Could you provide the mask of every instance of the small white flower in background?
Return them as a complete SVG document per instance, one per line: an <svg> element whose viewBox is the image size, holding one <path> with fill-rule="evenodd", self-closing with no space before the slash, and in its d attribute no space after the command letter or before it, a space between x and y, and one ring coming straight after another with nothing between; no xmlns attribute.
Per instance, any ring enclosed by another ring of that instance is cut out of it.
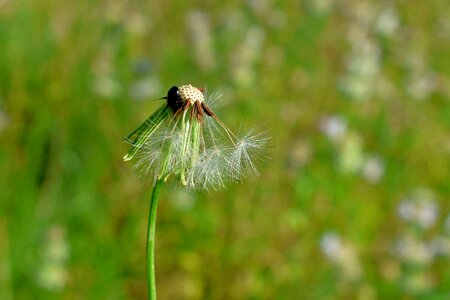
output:
<svg viewBox="0 0 450 300"><path fill-rule="evenodd" d="M351 243L343 241L340 236L333 232L328 232L323 234L320 241L320 247L325 256L332 262L340 268L345 278L349 280L355 280L359 279L362 275L362 271L360 263L358 259L356 250Z"/></svg>
<svg viewBox="0 0 450 300"><path fill-rule="evenodd" d="M439 209L438 205L430 191L423 189L418 189L410 197L406 199L401 201L398 206L398 213L400 217L404 220L418 225L424 229L428 229L432 227L436 222L438 217Z"/></svg>
<svg viewBox="0 0 450 300"><path fill-rule="evenodd" d="M382 54L381 47L374 33L379 30L380 34L386 34L393 33L396 27L395 22L395 11L391 8L386 8L380 12L376 5L369 1L352 1L354 2L342 3L342 9L347 10L348 24L346 39L350 46L350 50L345 59L346 71L340 77L338 81L338 86L343 93L348 96L350 100L365 101L371 99L379 90L378 86L382 78L381 70L382 60Z"/></svg>
<svg viewBox="0 0 450 300"><path fill-rule="evenodd" d="M306 4L307 10L314 14L321 15L326 15L330 13L334 8L336 4L336 0L307 0L305 4Z"/></svg>
<svg viewBox="0 0 450 300"><path fill-rule="evenodd" d="M57 226L53 226L49 231L42 249L42 262L37 274L37 280L39 285L49 290L58 291L64 288L68 280L69 275L66 266L69 255L69 247L66 240L64 228Z"/></svg>
<svg viewBox="0 0 450 300"><path fill-rule="evenodd" d="M383 9L378 16L375 26L377 32L384 36L389 37L391 37L396 31L399 25L399 21L397 13L394 7L390 6Z"/></svg>
<svg viewBox="0 0 450 300"><path fill-rule="evenodd" d="M112 76L98 76L94 78L93 85L93 91L97 96L109 99L111 99L118 96L122 91L123 90L121 85L117 79Z"/></svg>
<svg viewBox="0 0 450 300"><path fill-rule="evenodd" d="M364 179L371 183L377 183L382 177L384 173L384 164L380 157L374 156L369 156L365 161L363 166L362 169L362 175Z"/></svg>
<svg viewBox="0 0 450 300"><path fill-rule="evenodd" d="M186 19L186 24L190 34L191 43L192 43L195 56L197 64L204 70L208 70L212 68L215 64L216 60L213 45L213 39L211 33L211 27L209 18L207 14L203 12L199 11L192 11L187 14Z"/></svg>
<svg viewBox="0 0 450 300"><path fill-rule="evenodd" d="M395 245L395 250L396 254L402 261L413 264L420 265L428 265L433 261L434 257L434 253L427 243L411 236L405 236L398 239Z"/></svg>
<svg viewBox="0 0 450 300"><path fill-rule="evenodd" d="M261 59L263 45L266 37L266 33L261 27L254 26L247 29L247 31L243 37L243 40L236 50L232 53L231 60L231 70L232 77L236 84L242 87L249 87L256 81L257 77L255 67L256 63Z"/></svg>
<svg viewBox="0 0 450 300"><path fill-rule="evenodd" d="M189 85L173 86L168 92L168 95L160 99L166 99L167 103L163 105L155 112L140 126L125 138L133 145L131 149L124 157L125 161L131 160L135 155L138 159L135 166L147 174L152 174L156 180L163 179L165 180L171 176L178 177L183 185L190 189L217 189L223 187L227 181L238 181L247 177L253 178L259 174L256 163L261 158L261 152L266 146L269 139L261 134L256 134L252 131L238 138L217 116L210 107L221 95L216 93L214 98L204 94L204 90Z"/></svg>
<svg viewBox="0 0 450 300"><path fill-rule="evenodd" d="M430 72L425 73L413 73L407 87L407 90L411 97L417 100L426 100L431 94L437 90L437 83L438 79L436 75Z"/></svg>
<svg viewBox="0 0 450 300"><path fill-rule="evenodd" d="M430 249L434 254L436 256L450 256L450 237L444 236L439 236L431 240L429 247L430 245Z"/></svg>
<svg viewBox="0 0 450 300"><path fill-rule="evenodd" d="M377 183L382 177L384 173L384 162L380 157L373 155L366 155L363 150L364 144L362 138L356 131L349 129L345 120L337 115L322 117L319 123L320 131L331 141L337 145L338 154L337 159L339 171L345 174L353 174L361 172L362 177L370 183Z"/></svg>
<svg viewBox="0 0 450 300"><path fill-rule="evenodd" d="M322 236L320 243L321 249L322 251L329 259L334 261L338 259L342 250L342 243L340 238L336 233L332 232L328 232Z"/></svg>
<svg viewBox="0 0 450 300"><path fill-rule="evenodd" d="M289 148L287 155L286 168L288 176L293 176L297 173L298 169L303 167L308 164L311 160L313 156L313 148L310 142L306 139L300 138L296 138Z"/></svg>
<svg viewBox="0 0 450 300"><path fill-rule="evenodd" d="M372 41L368 40L364 43L362 43L353 47L353 50L348 59L347 64L347 68L350 73L363 78L371 78L378 74L380 66L380 50L377 44Z"/></svg>
<svg viewBox="0 0 450 300"><path fill-rule="evenodd" d="M339 88L352 99L355 100L368 100L374 93L379 75L380 63L381 60L379 47L376 43L366 38L364 42L358 41L353 44L351 53L347 57L346 61L347 71L339 80Z"/></svg>
<svg viewBox="0 0 450 300"><path fill-rule="evenodd" d="M328 116L323 118L322 118L320 122L319 127L322 133L328 138L333 141L337 141L342 139L342 137L346 134L347 130L347 124L345 120L338 116Z"/></svg>
<svg viewBox="0 0 450 300"><path fill-rule="evenodd" d="M271 9L267 0L248 0L247 2L248 6L252 9L252 11L259 15L264 15L267 11Z"/></svg>
<svg viewBox="0 0 450 300"><path fill-rule="evenodd" d="M344 138L339 145L338 162L338 167L340 172L344 174L355 174L360 172L364 162L363 143L362 137L355 131L351 131L346 134Z"/></svg>

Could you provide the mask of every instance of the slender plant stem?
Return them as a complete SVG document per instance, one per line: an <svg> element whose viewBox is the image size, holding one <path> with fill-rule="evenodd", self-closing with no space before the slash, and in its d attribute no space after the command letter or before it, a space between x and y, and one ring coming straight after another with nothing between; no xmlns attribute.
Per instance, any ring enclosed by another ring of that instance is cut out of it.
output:
<svg viewBox="0 0 450 300"><path fill-rule="evenodd" d="M156 287L155 264L155 257L154 253L155 245L155 234L156 222L157 208L160 189L164 180L158 179L153 188L151 199L149 207L149 212L147 234L147 269L148 291L148 300L156 300Z"/></svg>

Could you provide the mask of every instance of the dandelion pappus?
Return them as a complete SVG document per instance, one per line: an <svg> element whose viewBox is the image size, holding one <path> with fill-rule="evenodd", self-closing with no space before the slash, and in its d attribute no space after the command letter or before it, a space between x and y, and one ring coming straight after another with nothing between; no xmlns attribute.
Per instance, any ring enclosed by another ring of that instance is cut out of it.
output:
<svg viewBox="0 0 450 300"><path fill-rule="evenodd" d="M129 152L124 156L124 160L131 160L136 154L140 158L135 165L146 173L152 172L156 179L166 179L171 175L179 176L183 185L194 189L214 187L223 187L226 180L239 180L244 177L259 175L253 161L254 154L266 144L268 139L258 135L248 134L240 139L221 121L207 104L213 100L204 90L188 84L169 88L167 95L159 99L166 99L166 104L162 106L155 112L140 126L125 138L133 145Z"/></svg>

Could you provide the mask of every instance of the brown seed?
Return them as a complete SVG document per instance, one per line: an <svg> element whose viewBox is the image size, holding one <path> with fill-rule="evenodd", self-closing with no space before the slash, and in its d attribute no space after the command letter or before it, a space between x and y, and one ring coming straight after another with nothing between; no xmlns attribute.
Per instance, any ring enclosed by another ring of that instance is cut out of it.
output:
<svg viewBox="0 0 450 300"><path fill-rule="evenodd" d="M214 114L210 108L203 102L202 101L201 105L203 109L208 116L214 116Z"/></svg>
<svg viewBox="0 0 450 300"><path fill-rule="evenodd" d="M199 123L202 121L204 116L203 113L202 105L197 101L194 105L196 108L197 115L197 119Z"/></svg>

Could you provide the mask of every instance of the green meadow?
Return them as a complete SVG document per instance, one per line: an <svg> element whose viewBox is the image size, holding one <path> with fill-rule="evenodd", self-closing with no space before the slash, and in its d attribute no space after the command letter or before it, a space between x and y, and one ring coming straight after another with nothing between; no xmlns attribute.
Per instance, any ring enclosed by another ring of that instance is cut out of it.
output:
<svg viewBox="0 0 450 300"><path fill-rule="evenodd" d="M171 86L187 84L223 93L214 110L232 131L239 133L252 129L270 136L270 143L258 165L261 175L217 190L187 191L174 177L161 189L156 228L156 270L158 299L450 299L450 2L445 0L417 1L324 0L174 1L110 1L0 0L0 299L146 299L146 228L153 177L135 170L133 162L122 161L130 146L122 139L166 101L161 99Z"/></svg>

